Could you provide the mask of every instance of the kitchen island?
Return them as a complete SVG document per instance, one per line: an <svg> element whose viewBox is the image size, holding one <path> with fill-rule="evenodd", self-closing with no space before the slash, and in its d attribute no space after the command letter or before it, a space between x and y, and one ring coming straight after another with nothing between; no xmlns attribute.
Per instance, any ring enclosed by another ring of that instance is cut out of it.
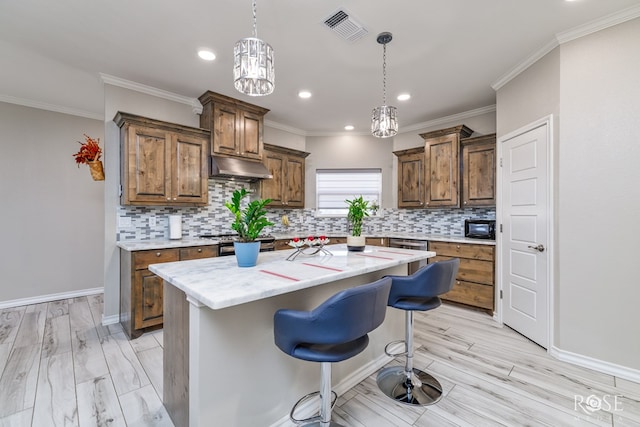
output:
<svg viewBox="0 0 640 427"><path fill-rule="evenodd" d="M203 426L220 425L244 427L285 425L290 409L297 399L319 387L320 369L318 364L300 361L282 353L273 342L273 313L282 308L309 310L340 290L374 281L388 274L407 275L407 264L434 256L433 252L368 246L364 252L347 252L345 245L327 246L332 255L300 256L293 262L284 260L292 251L262 252L255 267L238 269L234 257L213 258L151 265L148 269L164 279L164 370L163 401L176 426ZM334 392L343 393L383 366L389 359L383 352L385 344L404 337L404 317L401 311L389 308L383 325L371 333L368 348L354 358L335 364L333 370Z"/></svg>

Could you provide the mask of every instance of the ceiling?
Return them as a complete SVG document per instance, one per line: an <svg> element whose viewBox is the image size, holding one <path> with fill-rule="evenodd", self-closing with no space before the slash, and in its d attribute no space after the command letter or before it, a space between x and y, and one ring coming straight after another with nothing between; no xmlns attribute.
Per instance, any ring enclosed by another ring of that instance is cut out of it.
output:
<svg viewBox="0 0 640 427"><path fill-rule="evenodd" d="M208 89L271 109L266 119L307 135L327 135L343 132L346 124L355 125L354 133L369 133L371 109L382 104L382 46L375 41L378 32L393 32L393 40L387 47L387 103L398 108L400 131L405 127L495 104L495 91L490 86L520 63L555 39L556 35L639 4L639 0L397 0L390 2L366 0L258 0L258 36L272 45L276 56L276 90L267 97L249 97L234 91L232 79L233 44L240 38L252 36L251 0L133 0L89 1L85 0L1 0L0 13L0 93L5 99L27 100L102 116L105 107L100 72L188 97L197 97ZM323 21L341 8L369 32L357 42L346 42L323 25ZM195 53L205 46L218 56L212 63L201 60ZM394 98L401 92L411 93L411 100L400 102ZM299 99L297 93L304 89L313 92L311 99Z"/></svg>

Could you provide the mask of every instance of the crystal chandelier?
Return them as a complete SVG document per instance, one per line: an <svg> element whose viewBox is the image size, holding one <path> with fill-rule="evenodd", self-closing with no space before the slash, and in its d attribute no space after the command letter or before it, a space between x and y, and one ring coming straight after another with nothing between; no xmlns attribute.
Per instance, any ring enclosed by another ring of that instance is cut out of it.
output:
<svg viewBox="0 0 640 427"><path fill-rule="evenodd" d="M262 96L271 94L274 89L274 80L275 76L274 65L274 53L272 47L267 43L257 37L256 0L253 0L253 32L252 37L245 38L238 41L234 47L234 86L240 92L252 96Z"/></svg>
<svg viewBox="0 0 640 427"><path fill-rule="evenodd" d="M382 32L377 37L377 42L383 45L383 105L374 109L372 113L372 120L371 131L373 136L380 138L384 138L391 137L397 134L398 130L397 111L396 107L386 105L386 44L392 40L392 34L388 32Z"/></svg>

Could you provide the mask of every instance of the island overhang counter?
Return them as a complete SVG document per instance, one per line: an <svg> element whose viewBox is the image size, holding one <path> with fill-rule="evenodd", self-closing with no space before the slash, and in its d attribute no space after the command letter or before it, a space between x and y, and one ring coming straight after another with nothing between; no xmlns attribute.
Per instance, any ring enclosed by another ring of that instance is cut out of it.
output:
<svg viewBox="0 0 640 427"><path fill-rule="evenodd" d="M435 256L434 252L367 246L365 252L348 252L345 245L332 245L324 247L333 255L299 256L293 261L285 260L292 251L261 252L256 267L238 268L234 257L214 258L150 265L149 269L164 280L164 362L163 401L175 425L197 427L216 425L244 427L284 425L291 407L302 396L319 388L320 365L291 358L276 347L273 340L273 315L279 308L310 310L340 290L374 281L386 275L406 275L408 264ZM333 389L340 394L358 383L381 367L390 359L382 351L387 342L404 338L404 317L401 311L388 308L384 323L370 334L370 344L359 356L333 365Z"/></svg>

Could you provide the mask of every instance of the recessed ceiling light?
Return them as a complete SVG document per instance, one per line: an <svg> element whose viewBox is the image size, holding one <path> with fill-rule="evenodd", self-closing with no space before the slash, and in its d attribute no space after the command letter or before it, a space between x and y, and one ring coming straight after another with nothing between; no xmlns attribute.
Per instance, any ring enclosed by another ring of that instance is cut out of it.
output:
<svg viewBox="0 0 640 427"><path fill-rule="evenodd" d="M405 101L411 98L411 95L407 93L405 93L398 95L397 98L398 101Z"/></svg>
<svg viewBox="0 0 640 427"><path fill-rule="evenodd" d="M348 131L354 130L354 126L352 125L347 125L343 128Z"/></svg>
<svg viewBox="0 0 640 427"><path fill-rule="evenodd" d="M311 92L307 91L300 91L298 94L299 97L305 99L310 98L312 96Z"/></svg>
<svg viewBox="0 0 640 427"><path fill-rule="evenodd" d="M204 50L204 49L198 51L198 55L201 59L209 61L213 61L216 57L214 53L208 50Z"/></svg>

